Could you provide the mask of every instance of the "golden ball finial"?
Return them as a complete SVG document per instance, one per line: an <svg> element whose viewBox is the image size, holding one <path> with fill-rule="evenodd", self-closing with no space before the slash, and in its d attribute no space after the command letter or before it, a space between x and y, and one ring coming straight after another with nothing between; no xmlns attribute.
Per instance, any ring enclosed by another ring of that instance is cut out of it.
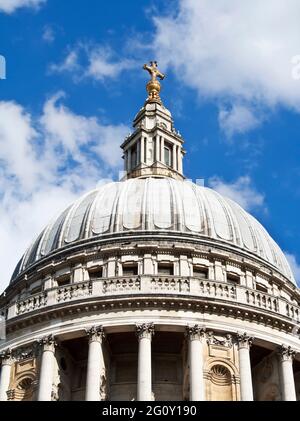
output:
<svg viewBox="0 0 300 421"><path fill-rule="evenodd" d="M161 89L161 87L160 82L156 79L159 78L162 80L165 78L165 75L158 70L157 62L156 61L152 61L151 60L150 65L144 64L143 69L148 71L151 77L151 80L147 83L146 87L148 94L148 101L151 102L161 102L159 94Z"/></svg>

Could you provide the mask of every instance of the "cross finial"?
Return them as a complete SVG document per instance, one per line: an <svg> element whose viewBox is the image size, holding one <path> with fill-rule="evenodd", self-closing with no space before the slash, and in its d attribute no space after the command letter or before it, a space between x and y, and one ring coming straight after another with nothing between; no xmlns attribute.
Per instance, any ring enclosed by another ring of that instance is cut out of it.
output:
<svg viewBox="0 0 300 421"><path fill-rule="evenodd" d="M157 102L161 103L161 101L159 95L161 89L161 85L157 79L158 78L162 80L165 78L165 75L158 70L158 66L156 61L150 61L150 65L144 64L143 69L148 71L151 76L151 80L148 82L147 86L148 98L147 102Z"/></svg>

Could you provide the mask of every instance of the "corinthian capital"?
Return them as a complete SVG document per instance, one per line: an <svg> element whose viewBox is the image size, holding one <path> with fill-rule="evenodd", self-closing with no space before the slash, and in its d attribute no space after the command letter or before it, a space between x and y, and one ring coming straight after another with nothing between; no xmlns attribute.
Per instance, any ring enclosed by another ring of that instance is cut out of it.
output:
<svg viewBox="0 0 300 421"><path fill-rule="evenodd" d="M283 343L278 349L278 351L279 357L282 362L285 361L291 361L295 358L296 352L290 347L292 346L285 346Z"/></svg>
<svg viewBox="0 0 300 421"><path fill-rule="evenodd" d="M38 343L42 349L42 351L49 351L54 352L57 345L57 344L53 335L51 334L49 335L44 337L38 341Z"/></svg>
<svg viewBox="0 0 300 421"><path fill-rule="evenodd" d="M139 340L145 338L151 339L154 334L154 324L152 323L144 323L142 324L137 324L136 327L136 334L139 339Z"/></svg>
<svg viewBox="0 0 300 421"><path fill-rule="evenodd" d="M253 342L253 337L248 336L246 332L242 333L244 334L238 333L237 334L237 341L239 349L244 348L249 349L251 346Z"/></svg>
<svg viewBox="0 0 300 421"><path fill-rule="evenodd" d="M89 329L86 330L86 334L87 334L89 339L89 343L94 342L98 342L102 343L102 342L105 338L105 334L104 330L102 326L94 326Z"/></svg>
<svg viewBox="0 0 300 421"><path fill-rule="evenodd" d="M0 353L0 361L2 361L2 364L12 364L13 362L13 357L11 349L8 348Z"/></svg>
<svg viewBox="0 0 300 421"><path fill-rule="evenodd" d="M187 335L190 340L202 340L206 336L205 334L206 328L197 324L193 326L187 326L186 329L186 337Z"/></svg>

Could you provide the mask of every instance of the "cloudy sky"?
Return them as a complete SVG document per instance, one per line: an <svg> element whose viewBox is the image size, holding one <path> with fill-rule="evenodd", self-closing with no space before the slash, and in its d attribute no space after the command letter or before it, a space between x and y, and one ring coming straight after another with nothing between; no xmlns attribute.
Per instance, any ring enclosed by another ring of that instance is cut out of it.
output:
<svg viewBox="0 0 300 421"><path fill-rule="evenodd" d="M146 98L145 85L148 76L140 69L145 62L155 58L167 76L163 84L162 99L172 112L177 127L186 140L185 175L191 179L204 179L206 185L237 201L263 224L285 252L293 268L296 278L300 283L300 238L299 234L300 166L300 0L252 0L248 2L237 0L142 0L119 1L85 0L0 0L0 54L6 60L6 80L2 66L0 73L0 291L6 287L14 267L26 248L43 227L71 202L88 190L108 180L117 180L122 164L119 145L130 130L132 120Z"/></svg>

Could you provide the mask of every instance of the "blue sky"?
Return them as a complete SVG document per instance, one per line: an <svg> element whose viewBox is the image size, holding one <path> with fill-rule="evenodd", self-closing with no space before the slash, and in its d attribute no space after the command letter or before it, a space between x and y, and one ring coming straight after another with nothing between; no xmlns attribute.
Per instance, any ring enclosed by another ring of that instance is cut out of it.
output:
<svg viewBox="0 0 300 421"><path fill-rule="evenodd" d="M255 0L248 2L217 0L145 0L115 1L89 0L0 0L0 54L6 58L6 80L0 80L0 264L5 268L0 277L0 290L6 286L14 266L35 235L60 211L81 194L108 179L116 179L122 166L121 153L118 146L130 130L132 119L146 99L145 82L148 77L141 67L146 62L155 58L167 76L163 83L162 99L173 114L176 127L186 140L185 176L192 179L203 178L206 184L231 197L257 217L287 254L299 283L300 279L300 238L299 234L300 164L299 156L300 102L299 56L300 52L300 3L295 0Z"/></svg>

